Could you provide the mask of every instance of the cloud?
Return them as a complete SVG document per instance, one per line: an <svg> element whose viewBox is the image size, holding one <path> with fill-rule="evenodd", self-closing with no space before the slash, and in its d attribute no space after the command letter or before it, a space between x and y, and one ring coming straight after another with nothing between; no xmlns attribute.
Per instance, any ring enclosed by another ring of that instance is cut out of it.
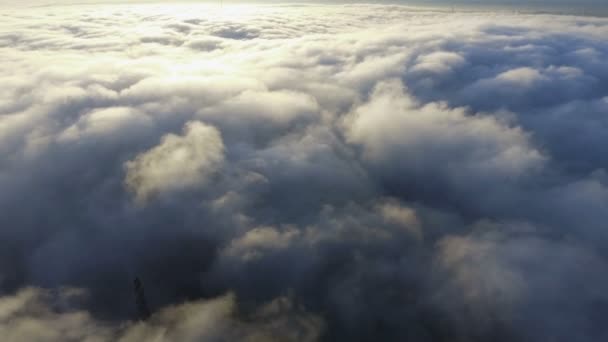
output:
<svg viewBox="0 0 608 342"><path fill-rule="evenodd" d="M115 132L123 129L132 131L138 126L144 126L149 125L149 120L144 114L127 107L112 107L91 111L93 112L80 116L77 122L71 126L67 128L59 135L58 140L67 142L72 141L76 141L90 137L98 136L105 137L111 136Z"/></svg>
<svg viewBox="0 0 608 342"><path fill-rule="evenodd" d="M154 195L170 191L181 190L193 187L204 185L212 175L218 171L224 161L224 147L220 133L217 129L199 122L188 122L185 127L183 136L168 134L163 137L160 144L139 155L133 161L129 161L124 165L127 169L125 181L127 186L136 194L138 200L143 201Z"/></svg>
<svg viewBox="0 0 608 342"><path fill-rule="evenodd" d="M597 325L606 300L601 289L608 279L601 274L587 274L588 270L603 267L605 260L594 251L573 241L553 241L540 238L534 234L533 228L514 223L507 234L504 228L486 222L478 224L476 233L466 237L447 237L440 242L437 262L440 269L448 274L443 280L442 290L438 291L441 300L452 305L449 310L470 314L479 324L479 330L493 330L498 326L511 331L514 339L537 338L563 338L579 341L593 340L606 332ZM567 312L586 312L581 316L570 316ZM564 293L576 293L576 299L563 295ZM586 291L577 291L576 287L584 287ZM496 310L498 301L502 310ZM551 314L552 309L559 311ZM575 278L564 282L569 277Z"/></svg>
<svg viewBox="0 0 608 342"><path fill-rule="evenodd" d="M86 311L64 308L67 304L79 295L78 290L68 289L51 291L34 288L25 288L12 296L0 297L0 331L6 341L63 341L68 340L91 341L119 341L124 342L150 340L161 341L191 341L237 339L244 341L314 341L321 331L322 325L318 318L304 313L297 315L287 313L292 305L288 298L279 298L263 306L257 311L250 314L246 319L236 312L236 299L232 293L212 300L191 302L168 307L155 314L147 321L135 322L131 321L118 325L96 320Z"/></svg>
<svg viewBox="0 0 608 342"><path fill-rule="evenodd" d="M608 21L603 18L466 11L456 12L389 5L265 5L219 6L204 4L54 6L1 10L0 37L0 239L0 334L14 340L273 340L371 341L384 340L447 341L600 341L608 336L601 319L608 313L605 280L608 208L606 113L608 109ZM143 280L153 315L147 322L134 322L133 277Z"/></svg>
<svg viewBox="0 0 608 342"><path fill-rule="evenodd" d="M377 85L368 102L355 109L347 134L351 142L361 144L363 148L363 157L373 163L389 163L384 169L401 166L402 175L425 173L433 170L459 182L461 178L473 177L476 183L481 182L483 177L492 177L492 182L517 178L532 169L540 167L544 157L529 143L525 134L519 128L511 128L488 116L467 115L464 109L460 108L451 109L444 105L436 103L419 106L404 93L399 82L389 81ZM400 166L399 157L403 160Z"/></svg>

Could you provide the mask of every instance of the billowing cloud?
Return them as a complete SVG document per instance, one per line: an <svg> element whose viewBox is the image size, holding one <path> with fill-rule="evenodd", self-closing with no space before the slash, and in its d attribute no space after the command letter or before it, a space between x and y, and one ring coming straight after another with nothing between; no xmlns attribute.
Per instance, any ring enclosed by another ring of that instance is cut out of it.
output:
<svg viewBox="0 0 608 342"><path fill-rule="evenodd" d="M235 295L229 294L207 301L203 300L176 305L165 308L146 321L130 321L123 324L112 324L96 320L86 312L68 308L71 302L77 302L78 296L84 295L76 290L66 289L51 291L34 288L24 288L13 296L0 298L0 332L6 341L63 341L67 340L82 341L118 341L122 342L141 341L198 341L221 340L262 341L315 341L322 330L322 322L316 317L304 312L297 314L290 312L293 305L287 297L279 298L262 306L247 317L236 311Z"/></svg>
<svg viewBox="0 0 608 342"><path fill-rule="evenodd" d="M236 340L261 341L604 341L608 335L602 319L608 315L606 264L608 208L608 158L604 152L608 106L608 20L601 18L496 12L456 12L390 5L253 5L151 4L54 6L0 9L0 252L0 335L9 340L180 341ZM143 280L152 315L148 321L136 321L132 284L135 276Z"/></svg>
<svg viewBox="0 0 608 342"><path fill-rule="evenodd" d="M356 108L347 129L348 140L362 145L364 159L373 164L380 164L380 169L392 173L396 173L398 178L417 182L419 178L427 179L432 172L436 175L435 181L469 187L476 185L483 185L484 179L493 184L519 178L534 169L541 167L543 160L542 154L530 144L526 135L518 128L512 128L490 116L468 115L463 108L449 108L444 104L432 103L420 106L404 92L400 83L395 81L380 82L371 95L369 101Z"/></svg>
<svg viewBox="0 0 608 342"><path fill-rule="evenodd" d="M137 196L137 200L145 200L153 195L165 192L189 188L204 185L213 174L220 168L224 158L224 147L220 133L213 127L195 121L186 123L183 136L178 136L171 134L164 136L160 144L137 156L134 161L128 161L125 165L127 170L125 183Z"/></svg>

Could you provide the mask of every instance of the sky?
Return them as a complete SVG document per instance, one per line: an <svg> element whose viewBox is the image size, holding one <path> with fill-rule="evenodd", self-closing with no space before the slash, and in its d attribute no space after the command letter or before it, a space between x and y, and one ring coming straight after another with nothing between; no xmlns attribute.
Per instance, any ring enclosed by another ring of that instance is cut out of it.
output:
<svg viewBox="0 0 608 342"><path fill-rule="evenodd" d="M564 15L486 8L421 7L390 4L259 4L159 3L26 7L0 6L0 335L3 341L241 341L591 342L608 340L608 290L608 157L603 149L608 143L608 18L598 16ZM140 278L152 314L146 321L139 317L132 283Z"/></svg>

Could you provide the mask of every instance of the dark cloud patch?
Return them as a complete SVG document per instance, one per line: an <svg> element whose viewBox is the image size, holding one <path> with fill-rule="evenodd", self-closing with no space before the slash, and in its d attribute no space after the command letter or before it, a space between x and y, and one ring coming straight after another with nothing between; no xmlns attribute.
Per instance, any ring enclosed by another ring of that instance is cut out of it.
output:
<svg viewBox="0 0 608 342"><path fill-rule="evenodd" d="M22 9L6 13L0 26L0 232L0 334L10 341L87 339L130 341L159 340L334 341L598 341L607 338L602 322L608 301L605 295L608 197L605 117L608 112L607 20L564 16L442 12L396 6L266 6L150 5L100 6ZM134 322L133 277L142 278L154 314L148 322Z"/></svg>
<svg viewBox="0 0 608 342"><path fill-rule="evenodd" d="M212 35L223 38L238 40L246 40L253 39L259 36L259 32L256 28L251 28L235 26L227 25L229 26L221 27L211 32Z"/></svg>

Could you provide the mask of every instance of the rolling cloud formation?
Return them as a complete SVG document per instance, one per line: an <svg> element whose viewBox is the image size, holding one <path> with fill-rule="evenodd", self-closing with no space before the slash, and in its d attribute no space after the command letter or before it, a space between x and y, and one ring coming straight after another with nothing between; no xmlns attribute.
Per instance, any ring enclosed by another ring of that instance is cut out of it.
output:
<svg viewBox="0 0 608 342"><path fill-rule="evenodd" d="M608 338L608 155L602 150L608 143L608 20L603 18L482 12L449 12L391 5L311 6L281 5L220 7L193 5L103 5L7 9L0 11L0 311L0 334L8 341L235 341L600 341ZM145 322L136 322L132 280L137 275L143 280L153 316Z"/></svg>

